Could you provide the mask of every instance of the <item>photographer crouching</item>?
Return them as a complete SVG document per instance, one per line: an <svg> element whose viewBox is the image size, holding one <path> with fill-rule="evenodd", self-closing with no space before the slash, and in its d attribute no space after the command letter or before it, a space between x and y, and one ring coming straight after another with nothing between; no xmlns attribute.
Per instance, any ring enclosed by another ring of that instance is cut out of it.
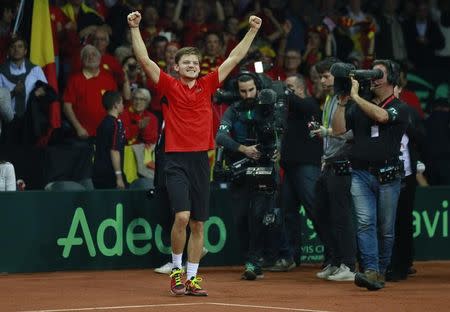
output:
<svg viewBox="0 0 450 312"><path fill-rule="evenodd" d="M400 142L407 125L407 113L403 105L394 95L394 87L397 80L397 73L393 62L389 60L376 60L373 64L373 70L379 73L371 80L370 89L372 94L370 100L360 97L360 82L354 78L355 74L350 73L351 85L350 95L355 105L338 106L334 118L333 131L338 132L352 129L354 134L354 141L351 151L352 176L351 193L357 221L357 239L361 260L360 265L365 273L357 273L355 277L355 284L360 287L365 287L370 290L378 290L384 287L385 280L384 276L390 261L394 239L394 228L397 203L399 198L402 168L399 158Z"/></svg>
<svg viewBox="0 0 450 312"><path fill-rule="evenodd" d="M264 246L264 236L266 229L263 223L264 216L274 208L277 183L277 174L275 168L275 160L278 154L277 149L277 138L278 132L274 116L274 109L277 105L276 101L277 97L275 92L270 89L261 89L261 82L258 76L253 73L247 72L238 74L236 85L241 99L232 104L224 113L216 136L216 143L224 148L225 167L222 167L222 150L219 146L214 174L216 180L221 178L230 183L231 194L233 201L233 214L241 245L241 251L245 257L245 269L241 279L252 280L263 277L260 261Z"/></svg>

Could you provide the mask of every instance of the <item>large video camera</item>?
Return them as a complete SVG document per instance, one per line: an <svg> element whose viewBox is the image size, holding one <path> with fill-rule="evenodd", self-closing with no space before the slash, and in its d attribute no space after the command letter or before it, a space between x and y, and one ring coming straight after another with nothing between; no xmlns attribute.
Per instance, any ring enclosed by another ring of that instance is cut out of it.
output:
<svg viewBox="0 0 450 312"><path fill-rule="evenodd" d="M366 99L371 99L371 91L370 89L372 80L380 79L383 77L383 73L380 69L364 70L358 69L352 64L339 62L332 65L330 69L330 73L334 76L334 93L336 94L349 95L351 90L352 84L350 78L351 77L359 81L359 95Z"/></svg>
<svg viewBox="0 0 450 312"><path fill-rule="evenodd" d="M246 145L256 145L261 154L260 158L256 161L248 158L242 158L240 154L237 160L236 155L226 152L224 156L223 146L218 148L216 154L216 161L214 169L214 180L218 182L233 182L245 179L258 190L263 191L273 191L276 186L276 175L273 158L275 151L280 149L281 137L286 127L287 113L287 98L288 90L281 81L272 81L270 87L262 89L257 97L252 99L239 100L233 104L236 110L241 112L241 121L245 122L250 134L246 141ZM224 166L224 157L227 165Z"/></svg>

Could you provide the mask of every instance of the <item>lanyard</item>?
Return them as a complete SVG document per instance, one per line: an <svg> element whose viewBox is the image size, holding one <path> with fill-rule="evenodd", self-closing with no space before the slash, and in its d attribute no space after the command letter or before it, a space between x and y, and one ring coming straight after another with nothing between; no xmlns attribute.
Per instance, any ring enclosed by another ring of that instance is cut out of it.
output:
<svg viewBox="0 0 450 312"><path fill-rule="evenodd" d="M395 97L396 96L392 95L386 99L381 106L381 108L383 108L389 104Z"/></svg>

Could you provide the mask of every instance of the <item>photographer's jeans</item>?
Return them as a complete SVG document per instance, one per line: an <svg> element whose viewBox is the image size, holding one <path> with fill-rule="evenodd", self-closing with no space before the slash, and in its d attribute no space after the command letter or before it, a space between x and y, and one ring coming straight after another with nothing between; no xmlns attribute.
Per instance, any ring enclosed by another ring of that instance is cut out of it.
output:
<svg viewBox="0 0 450 312"><path fill-rule="evenodd" d="M401 178L385 184L380 184L375 176L364 170L353 170L351 192L356 216L357 226L357 237L360 253L362 266L364 270L374 270L384 275L390 262L394 242L396 210L401 186Z"/></svg>

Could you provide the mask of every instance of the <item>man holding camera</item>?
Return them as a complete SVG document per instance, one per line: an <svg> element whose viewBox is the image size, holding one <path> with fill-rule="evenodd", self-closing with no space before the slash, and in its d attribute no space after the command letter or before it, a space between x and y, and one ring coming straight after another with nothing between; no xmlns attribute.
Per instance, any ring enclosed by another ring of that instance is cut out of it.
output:
<svg viewBox="0 0 450 312"><path fill-rule="evenodd" d="M351 192L356 215L357 227L357 237L361 260L360 264L364 273L357 273L355 277L355 284L360 287L365 287L369 290L378 290L384 287L386 270L390 261L394 240L394 229L396 210L400 189L402 167L399 160L400 142L407 125L407 113L403 105L394 95L394 88L398 74L392 61L388 60L376 60L373 64L373 69L382 72L382 77L371 81L372 100L366 100L359 95L359 81L351 77L351 88L350 95L355 104L346 110L345 106L338 106L332 130L345 129L352 129L354 134L354 143L351 150L352 178Z"/></svg>
<svg viewBox="0 0 450 312"><path fill-rule="evenodd" d="M251 164L259 164L262 154L259 149L258 142L256 107L260 83L259 78L251 72L238 75L237 88L241 99L226 110L222 118L216 137L216 143L224 148L226 165L230 167L238 161L244 159ZM260 261L264 246L264 233L263 216L274 204L275 192L264 192L257 189L256 185L245 176L233 180L231 184L231 193L233 201L233 214L241 245L241 251L245 258L245 268L241 278L245 280L253 280L263 277Z"/></svg>
<svg viewBox="0 0 450 312"><path fill-rule="evenodd" d="M327 58L315 65L321 77L322 88L327 95L322 117L322 124L319 129L311 131L313 135L318 135L323 138L322 171L315 188L315 201L314 210L317 215L317 225L316 230L325 247L325 258L323 270L315 275L319 278L334 281L353 281L355 275L356 247L355 232L353 222L350 188L351 184L351 171L349 159L349 145L348 141L352 136L351 130L339 135L335 135L331 126L338 107L343 107L349 99L349 95L340 87L344 78L334 77L331 69L334 64L340 64L336 58Z"/></svg>

